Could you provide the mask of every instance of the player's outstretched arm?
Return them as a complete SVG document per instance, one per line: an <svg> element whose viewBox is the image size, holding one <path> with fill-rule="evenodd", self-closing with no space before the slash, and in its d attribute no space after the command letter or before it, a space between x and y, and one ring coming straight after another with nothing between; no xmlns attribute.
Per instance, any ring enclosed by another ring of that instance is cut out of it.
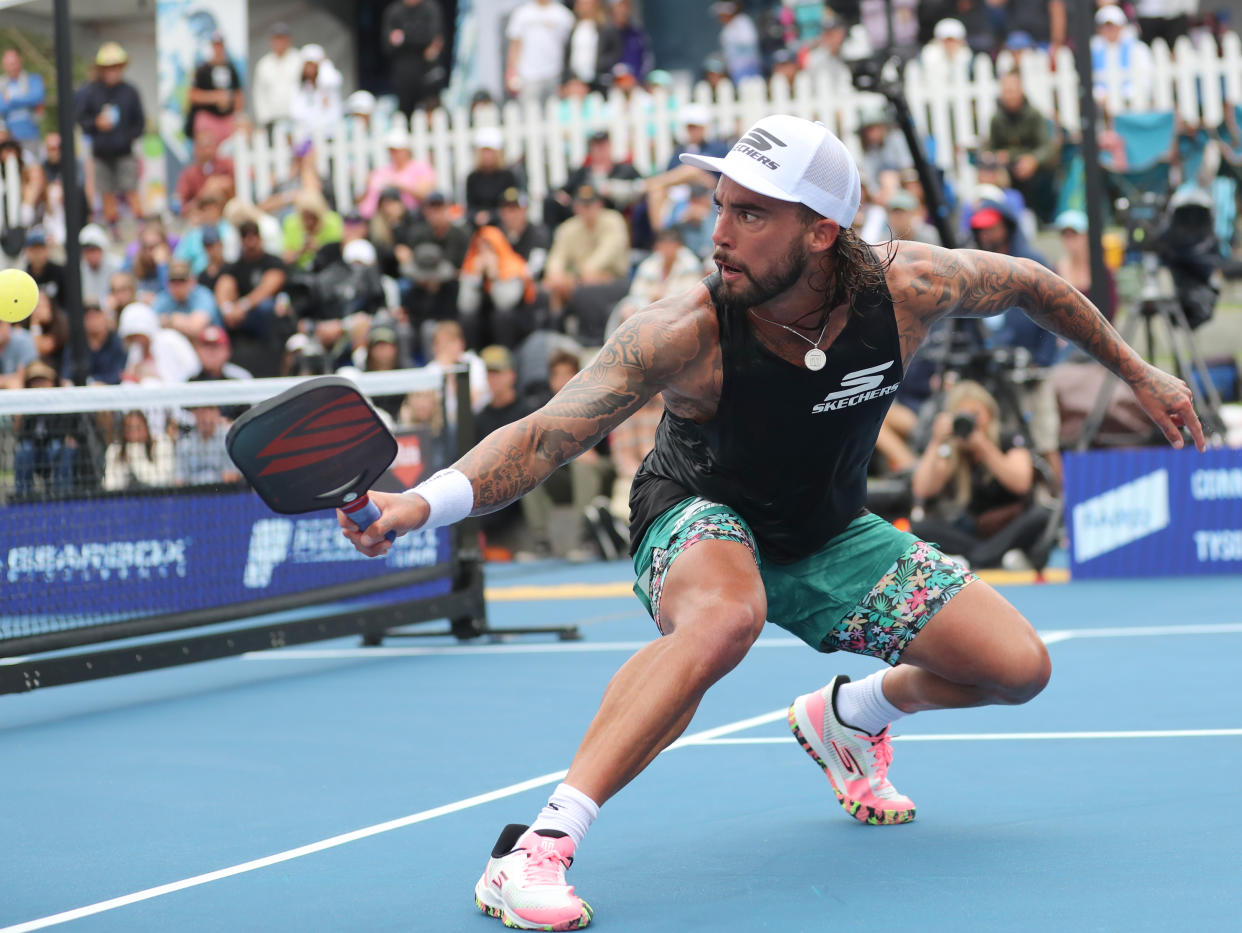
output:
<svg viewBox="0 0 1242 933"><path fill-rule="evenodd" d="M382 516L362 534L340 513L342 532L367 556L380 556L388 550L387 531L400 535L423 526L436 526L501 509L541 483L558 467L591 448L653 396L671 384L700 357L705 342L697 318L682 305L664 301L622 323L590 365L579 373L541 409L488 435L448 470L442 471L404 495L370 493Z"/></svg>
<svg viewBox="0 0 1242 933"><path fill-rule="evenodd" d="M908 360L933 322L945 316L985 317L1018 307L1041 326L1076 344L1129 384L1145 411L1174 447L1183 447L1180 429L1185 426L1200 451L1207 447L1188 384L1148 363L1129 346L1095 306L1067 282L1035 261L975 250L949 250L924 244L903 242L894 258L888 277L901 326L903 356Z"/></svg>

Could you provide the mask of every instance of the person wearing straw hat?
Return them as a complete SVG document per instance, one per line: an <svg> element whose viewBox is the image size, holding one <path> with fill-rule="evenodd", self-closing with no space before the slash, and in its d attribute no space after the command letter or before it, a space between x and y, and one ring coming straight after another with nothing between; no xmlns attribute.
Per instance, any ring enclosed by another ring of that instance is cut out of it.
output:
<svg viewBox="0 0 1242 933"><path fill-rule="evenodd" d="M680 295L662 300L622 323L591 363L538 411L490 434L454 464L403 494L371 494L382 515L362 534L340 513L341 532L365 555L380 556L393 547L384 535L443 525L503 507L542 483L554 470L591 447L658 393L667 410L631 490L631 548L637 579L635 591L662 636L636 652L613 677L564 779L531 825L512 823L501 832L474 890L476 907L514 927L566 930L587 926L594 912L563 877L599 809L684 732L706 691L743 659L769 619L820 652L850 651L890 665L857 682L841 675L794 700L787 715L791 729L849 815L870 826L908 823L916 805L889 782L891 721L917 711L1027 702L1041 691L1051 675L1047 649L1030 623L994 589L933 546L866 512L866 474L878 431L910 360L935 322L948 317L988 316L1016 305L1041 325L1077 343L1126 381L1173 446L1182 447L1185 427L1201 451L1206 445L1187 384L1144 361L1078 291L1036 263L996 254L899 241L878 254L850 228L862 197L858 169L846 146L825 127L791 115L758 119L722 160L687 154L685 160L719 174L713 274Z"/></svg>
<svg viewBox="0 0 1242 933"><path fill-rule="evenodd" d="M101 196L103 220L114 228L119 219L118 198L125 200L135 218L143 216L138 190L138 163L133 153L133 145L145 130L145 114L137 89L122 78L129 59L123 47L115 42L104 42L94 58L99 77L84 86L76 96L76 122L90 139L96 189Z"/></svg>

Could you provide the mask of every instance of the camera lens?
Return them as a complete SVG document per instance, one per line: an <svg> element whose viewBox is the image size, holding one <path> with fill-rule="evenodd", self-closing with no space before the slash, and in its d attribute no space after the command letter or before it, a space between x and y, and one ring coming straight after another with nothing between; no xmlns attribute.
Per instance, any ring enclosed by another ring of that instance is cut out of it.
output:
<svg viewBox="0 0 1242 933"><path fill-rule="evenodd" d="M958 437L964 439L970 436L976 428L976 420L974 416L968 413L958 413L953 420L953 433Z"/></svg>

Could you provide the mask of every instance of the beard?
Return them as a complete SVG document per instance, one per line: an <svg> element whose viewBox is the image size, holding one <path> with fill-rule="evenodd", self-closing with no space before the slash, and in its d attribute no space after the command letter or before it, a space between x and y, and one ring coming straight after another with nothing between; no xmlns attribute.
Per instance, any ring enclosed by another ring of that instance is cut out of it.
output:
<svg viewBox="0 0 1242 933"><path fill-rule="evenodd" d="M716 277L716 288L712 289L713 298L725 304L745 310L761 305L783 294L795 285L802 276L807 264L809 253L805 246L800 246L786 257L786 261L763 275L755 275L749 269L721 260L725 264L742 272L747 281L727 285L721 278Z"/></svg>

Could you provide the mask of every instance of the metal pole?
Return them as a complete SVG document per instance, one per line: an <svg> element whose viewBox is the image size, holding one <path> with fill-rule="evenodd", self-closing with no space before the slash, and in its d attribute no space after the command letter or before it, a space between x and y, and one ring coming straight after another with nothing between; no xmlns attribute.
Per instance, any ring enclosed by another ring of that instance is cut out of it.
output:
<svg viewBox="0 0 1242 933"><path fill-rule="evenodd" d="M84 328L81 280L79 235L82 224L82 193L79 185L75 141L75 100L68 0L54 0L54 34L58 111L58 130L61 137L61 174L66 225L65 248L65 293L61 299L70 322L70 346L75 385L85 385L89 371L89 353Z"/></svg>
<svg viewBox="0 0 1242 933"><path fill-rule="evenodd" d="M1090 299L1098 308L1106 308L1108 302L1107 273L1103 250L1104 216L1103 205L1107 196L1099 160L1099 148L1096 132L1097 110L1094 96L1090 44L1094 29L1095 3L1091 0L1070 0L1072 8L1068 30L1073 46L1079 85L1081 152L1083 160L1091 278Z"/></svg>

